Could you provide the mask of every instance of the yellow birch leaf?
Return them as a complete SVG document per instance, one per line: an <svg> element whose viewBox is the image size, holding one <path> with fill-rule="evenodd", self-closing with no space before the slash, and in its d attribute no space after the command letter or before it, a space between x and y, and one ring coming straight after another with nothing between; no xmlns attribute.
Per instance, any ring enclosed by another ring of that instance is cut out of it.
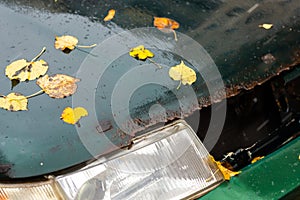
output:
<svg viewBox="0 0 300 200"><path fill-rule="evenodd" d="M147 60L145 59L154 57L154 54L143 46L144 45L140 45L136 47L131 49L129 53L130 56L135 58L139 60Z"/></svg>
<svg viewBox="0 0 300 200"><path fill-rule="evenodd" d="M216 161L215 161L214 157L210 155L209 157L213 163L214 162L216 164L223 175L224 179L226 180L230 180L231 177L237 175L241 173L241 171L235 172L228 169L224 167L221 163L222 162Z"/></svg>
<svg viewBox="0 0 300 200"><path fill-rule="evenodd" d="M46 48L43 48L43 49L33 60L29 61L22 59L12 62L11 64L6 67L5 72L6 76L11 80L17 80L21 82L24 81L29 80L33 80L39 77L44 75L47 71L48 67L47 63L43 60L35 61L45 52Z"/></svg>
<svg viewBox="0 0 300 200"><path fill-rule="evenodd" d="M60 49L61 50L65 53L68 53L75 49L75 48L78 43L78 39L76 37L68 35L64 35L59 37L57 35L55 38L55 43L54 45L56 49Z"/></svg>
<svg viewBox="0 0 300 200"><path fill-rule="evenodd" d="M68 35L64 35L59 37L57 35L55 38L55 43L54 45L56 49L59 49L65 53L70 53L73 49L74 51L75 47L82 48L91 48L96 46L96 44L93 44L88 46L82 45L78 45L78 39L76 37Z"/></svg>
<svg viewBox="0 0 300 200"><path fill-rule="evenodd" d="M263 28L267 30L272 28L273 26L273 24L261 24L260 23L259 28Z"/></svg>
<svg viewBox="0 0 300 200"><path fill-rule="evenodd" d="M73 109L69 107L68 107L63 110L63 111L60 118L65 122L71 124L77 124L80 119L80 118L88 115L88 113L86 109L82 107L77 107Z"/></svg>
<svg viewBox="0 0 300 200"><path fill-rule="evenodd" d="M36 81L37 85L39 85L46 94L53 98L63 98L71 95L75 93L77 89L77 84L75 83L80 81L81 80L67 75L61 74L56 74L51 76L45 75L46 76L40 78Z"/></svg>
<svg viewBox="0 0 300 200"><path fill-rule="evenodd" d="M251 162L252 164L258 161L259 160L263 159L265 157L263 156L259 156L254 158L253 158Z"/></svg>
<svg viewBox="0 0 300 200"><path fill-rule="evenodd" d="M186 84L190 85L196 81L196 74L194 70L185 65L183 61L180 61L182 62L178 65L171 67L169 71L169 75L172 79L176 81L180 81L179 85L178 86L177 88L178 90L181 84L186 85Z"/></svg>
<svg viewBox="0 0 300 200"><path fill-rule="evenodd" d="M11 93L6 96L0 98L0 107L7 110L12 111L28 110L27 109L28 99L24 96L18 93Z"/></svg>
<svg viewBox="0 0 300 200"><path fill-rule="evenodd" d="M109 21L113 19L115 15L115 11L116 12L114 9L110 9L112 10L109 10L107 15L104 19L104 21Z"/></svg>

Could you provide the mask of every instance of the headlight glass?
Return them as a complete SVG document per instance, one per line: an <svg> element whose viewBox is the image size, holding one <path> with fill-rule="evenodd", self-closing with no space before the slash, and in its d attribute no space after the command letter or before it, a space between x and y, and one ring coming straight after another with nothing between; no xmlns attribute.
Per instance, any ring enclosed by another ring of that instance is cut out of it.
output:
<svg viewBox="0 0 300 200"><path fill-rule="evenodd" d="M180 121L150 133L134 140L132 147L128 150L124 150L106 158L106 161L99 161L88 166L78 172L57 177L56 180L64 191L67 198L72 199L165 199L181 199L200 195L208 189L215 186L223 180L223 176L218 172L217 168L208 158L209 154L201 142L190 127L185 122Z"/></svg>
<svg viewBox="0 0 300 200"><path fill-rule="evenodd" d="M200 196L215 187L223 181L223 176L216 166L209 158L209 153L191 128L184 121L180 120L157 130L148 133L134 139L131 148L119 150L107 156L104 156L81 169L67 174L56 177L51 177L46 181L29 183L9 184L0 183L0 199L4 199L17 200L21 199L32 200L38 200L42 199L49 200L67 199L72 200L99 200L103 199L108 200L113 199L128 200L139 199L137 200L176 199L193 199Z"/></svg>

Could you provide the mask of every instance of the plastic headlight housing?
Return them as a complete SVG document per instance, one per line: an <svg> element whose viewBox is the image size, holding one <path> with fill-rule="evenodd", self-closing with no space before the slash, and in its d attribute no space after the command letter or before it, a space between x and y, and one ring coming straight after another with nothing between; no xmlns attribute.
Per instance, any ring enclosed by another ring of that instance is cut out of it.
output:
<svg viewBox="0 0 300 200"><path fill-rule="evenodd" d="M123 199L187 199L197 197L212 189L223 181L223 177L215 164L210 161L208 152L191 128L183 121L181 120L146 134L133 140L133 144L129 150L120 150L106 157L100 159L77 171L54 178L55 188L59 188L60 194L64 199Z"/></svg>
<svg viewBox="0 0 300 200"><path fill-rule="evenodd" d="M62 195L61 195L56 183L53 179L51 179L47 181L34 182L30 183L19 183L13 184L5 183L7 184L1 183L0 184L0 199L3 200L18 200L22 199L31 200L58 200L63 199Z"/></svg>

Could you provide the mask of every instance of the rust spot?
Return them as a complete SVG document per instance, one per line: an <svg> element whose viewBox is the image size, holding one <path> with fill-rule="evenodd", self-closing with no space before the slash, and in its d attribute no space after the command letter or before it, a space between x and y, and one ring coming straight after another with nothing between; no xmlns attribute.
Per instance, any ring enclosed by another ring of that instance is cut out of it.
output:
<svg viewBox="0 0 300 200"><path fill-rule="evenodd" d="M280 75L282 72L290 70L294 67L300 64L300 49L298 49L292 52L290 59L292 61L288 64L281 64L279 68L266 77L260 77L256 80L249 83L242 83L234 85L227 85L226 88L226 98L228 98L234 96L238 94L243 90L250 90L259 85L261 85L276 76Z"/></svg>
<svg viewBox="0 0 300 200"><path fill-rule="evenodd" d="M119 129L118 128L117 133L119 137L119 138L124 139L126 138L127 134L122 131Z"/></svg>
<svg viewBox="0 0 300 200"><path fill-rule="evenodd" d="M0 174L8 175L9 172L12 166L11 164L0 164Z"/></svg>
<svg viewBox="0 0 300 200"><path fill-rule="evenodd" d="M112 129L113 128L112 123L108 120L102 120L98 122L100 123L99 124L96 128L97 132L99 133L103 133Z"/></svg>
<svg viewBox="0 0 300 200"><path fill-rule="evenodd" d="M145 121L144 123L140 118L137 118L133 120L135 124L137 124L139 126L144 126L145 125Z"/></svg>

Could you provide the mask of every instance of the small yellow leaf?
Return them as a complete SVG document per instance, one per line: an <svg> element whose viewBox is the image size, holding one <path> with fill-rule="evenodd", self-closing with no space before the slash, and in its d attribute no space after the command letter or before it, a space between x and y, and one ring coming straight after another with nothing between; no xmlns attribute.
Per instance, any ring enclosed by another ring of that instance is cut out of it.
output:
<svg viewBox="0 0 300 200"><path fill-rule="evenodd" d="M48 67L47 63L43 60L41 60L34 62L28 62L24 59L19 60L15 61L6 67L5 73L8 78L12 80L15 79L19 80L20 82L28 80L33 80L43 75L47 72L48 68Z"/></svg>
<svg viewBox="0 0 300 200"><path fill-rule="evenodd" d="M76 37L68 35L63 35L65 36L59 36L61 37L56 36L55 39L55 43L54 45L56 49L60 49L61 50L65 53L67 53L71 52L75 48L78 43L78 39Z"/></svg>
<svg viewBox="0 0 300 200"><path fill-rule="evenodd" d="M156 28L161 29L178 29L180 25L179 24L179 23L172 19L167 18L163 17L154 17L154 21L153 23Z"/></svg>
<svg viewBox="0 0 300 200"><path fill-rule="evenodd" d="M186 84L190 85L196 81L196 74L194 70L185 65L183 61L180 61L182 62L178 65L171 67L169 71L169 75L172 79L176 81L180 81L179 85L178 86L177 88L178 90L181 84L186 85Z"/></svg>
<svg viewBox="0 0 300 200"><path fill-rule="evenodd" d="M263 156L259 156L254 158L253 158L251 162L252 164L258 161L259 160L263 159L265 157Z"/></svg>
<svg viewBox="0 0 300 200"><path fill-rule="evenodd" d="M214 157L210 155L209 157L213 163L214 162L216 164L223 175L225 180L230 180L231 177L237 175L241 173L241 171L235 172L228 169L224 167L221 163L222 162L216 161L215 161Z"/></svg>
<svg viewBox="0 0 300 200"><path fill-rule="evenodd" d="M43 49L35 58L30 61L24 60L26 59L21 59L13 62L9 65L6 67L5 72L6 76L11 80L17 80L21 82L24 81L29 80L33 80L39 77L44 75L47 71L48 67L47 63L43 60L36 61L46 50L46 48L43 48Z"/></svg>
<svg viewBox="0 0 300 200"><path fill-rule="evenodd" d="M262 24L258 26L261 28L263 28L267 30L272 28L273 26L273 24Z"/></svg>
<svg viewBox="0 0 300 200"><path fill-rule="evenodd" d="M115 15L115 11L116 12L114 9L110 9L112 10L109 10L107 15L104 19L104 21L109 21L113 19Z"/></svg>
<svg viewBox="0 0 300 200"><path fill-rule="evenodd" d="M27 109L28 99L24 96L18 93L11 93L6 96L0 98L0 107L7 110L12 111L28 110Z"/></svg>
<svg viewBox="0 0 300 200"><path fill-rule="evenodd" d="M80 119L80 118L88 115L88 113L86 109L82 107L77 107L73 109L69 107L68 107L64 109L61 115L61 119L65 122L71 124L76 124Z"/></svg>
<svg viewBox="0 0 300 200"><path fill-rule="evenodd" d="M140 45L136 47L131 49L129 53L130 56L135 58L139 60L147 60L145 59L150 58L154 57L154 54L150 51L146 49L145 48L143 45Z"/></svg>
<svg viewBox="0 0 300 200"><path fill-rule="evenodd" d="M75 93L77 89L77 84L75 83L80 81L81 80L67 75L61 74L56 74L51 76L45 75L46 76L40 78L36 81L37 85L39 85L46 94L53 98L63 98L71 95Z"/></svg>
<svg viewBox="0 0 300 200"><path fill-rule="evenodd" d="M177 36L175 31L174 30L174 29L178 29L180 25L179 23L172 19L167 18L163 17L154 17L154 21L153 23L156 28L162 31L167 33L172 32L173 32L175 40L176 42L177 40Z"/></svg>
<svg viewBox="0 0 300 200"><path fill-rule="evenodd" d="M55 43L54 45L56 49L59 49L63 51L63 52L68 54L69 53L73 50L76 48L74 47L81 48L91 48L96 46L96 44L88 45L90 46L82 45L78 45L78 39L76 37L68 35L64 35L59 37L57 35L55 38Z"/></svg>

